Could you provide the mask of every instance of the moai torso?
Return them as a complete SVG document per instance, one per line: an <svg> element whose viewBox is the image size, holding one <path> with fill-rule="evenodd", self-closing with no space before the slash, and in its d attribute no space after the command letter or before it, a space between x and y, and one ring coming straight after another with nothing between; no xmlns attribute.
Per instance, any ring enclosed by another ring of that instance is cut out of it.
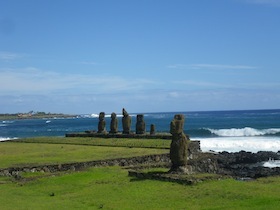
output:
<svg viewBox="0 0 280 210"><path fill-rule="evenodd" d="M137 115L136 132L136 134L145 134L146 130L146 125L144 121L144 115L142 114L138 114L140 115Z"/></svg>
<svg viewBox="0 0 280 210"><path fill-rule="evenodd" d="M188 145L189 141L188 137L184 134L183 130L184 126L184 115L175 115L174 118L170 124L170 132L172 135L172 140L170 148L170 157L172 164L172 168L176 168L181 166L185 166L187 164L188 150Z"/></svg>
<svg viewBox="0 0 280 210"><path fill-rule="evenodd" d="M106 126L105 117L105 113L104 112L100 112L99 117L98 129L98 133L105 133L106 131Z"/></svg>
<svg viewBox="0 0 280 210"><path fill-rule="evenodd" d="M118 120L115 113L113 112L111 115L110 131L110 133L117 133L118 131Z"/></svg>
<svg viewBox="0 0 280 210"><path fill-rule="evenodd" d="M125 109L123 109L123 116L122 120L123 134L128 134L132 133L130 132L131 124L131 118L128 113L127 113Z"/></svg>

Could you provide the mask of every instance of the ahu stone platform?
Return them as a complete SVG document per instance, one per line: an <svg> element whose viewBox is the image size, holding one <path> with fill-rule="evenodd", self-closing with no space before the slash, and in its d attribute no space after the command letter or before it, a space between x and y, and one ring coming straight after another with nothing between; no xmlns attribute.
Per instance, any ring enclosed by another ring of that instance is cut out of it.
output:
<svg viewBox="0 0 280 210"><path fill-rule="evenodd" d="M172 137L172 135L168 133L159 133L151 135L150 133L141 134L129 133L131 134L116 133L115 134L109 133L98 133L94 131L84 131L86 132L74 133L69 133L65 134L65 137L89 137L108 138L128 138L147 139L171 139Z"/></svg>

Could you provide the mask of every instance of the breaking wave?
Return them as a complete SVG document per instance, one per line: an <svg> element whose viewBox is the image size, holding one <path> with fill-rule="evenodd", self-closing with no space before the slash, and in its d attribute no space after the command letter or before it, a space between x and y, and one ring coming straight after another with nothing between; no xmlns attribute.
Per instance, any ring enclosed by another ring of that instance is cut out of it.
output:
<svg viewBox="0 0 280 210"><path fill-rule="evenodd" d="M209 131L213 134L217 136L226 137L241 137L260 136L280 136L280 128L259 129L257 129L249 127L244 127L246 128L240 128L222 129L211 129L207 128L205 129Z"/></svg>
<svg viewBox="0 0 280 210"><path fill-rule="evenodd" d="M242 150L247 151L253 152L264 151L269 151L278 152L280 147L280 141L279 137L214 137L212 138L199 138L200 144L202 151L208 151L210 150L218 152L224 151L233 152L237 152Z"/></svg>
<svg viewBox="0 0 280 210"><path fill-rule="evenodd" d="M5 137L0 137L0 143L1 141L5 141L17 139L19 138L15 138Z"/></svg>
<svg viewBox="0 0 280 210"><path fill-rule="evenodd" d="M92 118L99 118L99 114L96 114L94 113L89 116ZM110 118L111 116L111 114L105 114L105 118ZM116 114L117 117L123 117L123 115L121 114ZM137 115L135 114L130 114L130 116L134 117Z"/></svg>
<svg viewBox="0 0 280 210"><path fill-rule="evenodd" d="M266 167L272 168L279 167L280 167L280 161L279 160L275 160L271 159L270 160L264 163L263 166Z"/></svg>

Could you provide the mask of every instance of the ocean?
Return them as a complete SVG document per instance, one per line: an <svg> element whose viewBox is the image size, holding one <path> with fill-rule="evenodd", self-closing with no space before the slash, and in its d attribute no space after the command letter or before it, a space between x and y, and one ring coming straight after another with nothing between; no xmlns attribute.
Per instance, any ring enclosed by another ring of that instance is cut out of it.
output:
<svg viewBox="0 0 280 210"><path fill-rule="evenodd" d="M146 123L146 129L149 133L151 123L156 126L156 132L169 132L169 125L175 114L185 114L185 119L184 132L189 135L191 140L200 140L202 151L212 150L217 152L222 151L236 152L242 150L254 152L261 151L273 151L278 152L280 149L280 109L278 110L257 110L235 111L214 111L192 112L174 112L152 113L139 113L144 115L144 119ZM98 122L98 114L85 114L76 118L66 119L25 119L0 121L0 141L11 140L18 138L46 136L65 136L65 133L80 132L88 130L97 130ZM105 118L107 131L110 131L110 114L108 113ZM136 114L130 114L132 117L132 124L131 129L135 132L136 118ZM122 114L118 114L119 130L122 131L121 120Z"/></svg>

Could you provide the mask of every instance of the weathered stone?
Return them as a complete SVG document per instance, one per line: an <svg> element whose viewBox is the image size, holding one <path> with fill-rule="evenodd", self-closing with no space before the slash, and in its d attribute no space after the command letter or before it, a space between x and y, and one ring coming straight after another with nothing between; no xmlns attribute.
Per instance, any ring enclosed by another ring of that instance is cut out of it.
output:
<svg viewBox="0 0 280 210"><path fill-rule="evenodd" d="M106 133L106 127L105 114L104 112L100 112L99 117L98 129L98 133Z"/></svg>
<svg viewBox="0 0 280 210"><path fill-rule="evenodd" d="M123 130L123 134L129 134L132 132L130 131L131 125L131 118L125 109L123 107L122 114L123 112L122 124Z"/></svg>
<svg viewBox="0 0 280 210"><path fill-rule="evenodd" d="M110 133L114 134L118 132L118 120L116 115L117 114L113 112L111 115L110 131Z"/></svg>
<svg viewBox="0 0 280 210"><path fill-rule="evenodd" d="M136 134L145 134L146 132L146 125L144 120L144 116L143 114L139 114L137 115L136 130Z"/></svg>
<svg viewBox="0 0 280 210"><path fill-rule="evenodd" d="M153 124L151 124L150 129L150 135L155 135L156 131L155 130L155 125Z"/></svg>
<svg viewBox="0 0 280 210"><path fill-rule="evenodd" d="M188 145L190 141L188 137L184 134L183 130L184 124L184 115L180 114L174 116L174 118L170 124L170 132L172 135L172 140L170 148L170 157L172 164L171 172L172 171L177 171L184 172L184 174L188 170L186 166L187 165L188 153Z"/></svg>

